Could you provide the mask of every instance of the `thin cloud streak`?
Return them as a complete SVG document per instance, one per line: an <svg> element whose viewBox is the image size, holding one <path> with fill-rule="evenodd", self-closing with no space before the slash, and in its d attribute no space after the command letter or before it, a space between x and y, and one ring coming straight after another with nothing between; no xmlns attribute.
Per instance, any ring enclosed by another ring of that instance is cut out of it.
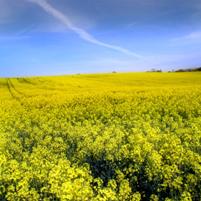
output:
<svg viewBox="0 0 201 201"><path fill-rule="evenodd" d="M19 36L21 35L17 36L19 35L11 36L1 36L0 34L0 42L5 42L3 43L10 41L16 41L20 40L29 39L29 36Z"/></svg>
<svg viewBox="0 0 201 201"><path fill-rule="evenodd" d="M175 38L171 39L171 43L172 41L175 45L175 42L178 42L183 44L190 43L188 44L193 43L200 43L201 41L201 31L199 30L197 31L195 31L187 34L180 37Z"/></svg>
<svg viewBox="0 0 201 201"><path fill-rule="evenodd" d="M34 3L38 5L44 10L59 20L71 30L77 34L84 40L90 43L104 47L115 50L116 51L132 56L139 58L142 58L142 56L127 49L122 47L106 43L103 42L98 40L92 35L83 29L80 28L74 25L71 21L68 16L65 15L52 6L45 0L27 0L30 2Z"/></svg>
<svg viewBox="0 0 201 201"><path fill-rule="evenodd" d="M183 37L183 38L191 40L200 40L201 38L201 31L197 31L193 32Z"/></svg>

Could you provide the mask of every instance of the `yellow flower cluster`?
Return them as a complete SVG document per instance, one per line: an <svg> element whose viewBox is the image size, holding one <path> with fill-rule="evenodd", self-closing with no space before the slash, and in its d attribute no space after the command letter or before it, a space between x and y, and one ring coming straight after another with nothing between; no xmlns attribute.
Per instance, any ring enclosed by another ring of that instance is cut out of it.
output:
<svg viewBox="0 0 201 201"><path fill-rule="evenodd" d="M201 73L117 73L115 74L78 75L54 77L44 77L0 79L0 200L26 200L31 201L44 200L113 201L129 200L136 201L144 200L159 201L179 200L184 201L198 201L201 197Z"/></svg>

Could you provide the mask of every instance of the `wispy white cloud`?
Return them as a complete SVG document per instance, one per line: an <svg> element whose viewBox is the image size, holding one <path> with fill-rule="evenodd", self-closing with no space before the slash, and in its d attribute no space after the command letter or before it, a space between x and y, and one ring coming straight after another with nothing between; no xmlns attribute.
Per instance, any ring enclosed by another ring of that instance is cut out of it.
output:
<svg viewBox="0 0 201 201"><path fill-rule="evenodd" d="M24 36L14 35L10 36L6 35L7 36L4 35L2 36L0 36L0 42L16 41L21 40L27 39L30 37L28 36Z"/></svg>
<svg viewBox="0 0 201 201"><path fill-rule="evenodd" d="M70 18L66 15L65 15L61 12L52 6L45 0L27 0L30 2L34 3L38 5L44 10L62 22L66 27L74 32L78 35L84 40L90 43L104 47L115 50L116 51L132 56L139 58L143 57L142 56L125 48L118 46L106 43L101 41L97 39L92 35L83 29L78 27L72 23Z"/></svg>
<svg viewBox="0 0 201 201"><path fill-rule="evenodd" d="M31 32L34 27L34 25L30 25L30 26L24 28L17 32L16 35L19 36L25 35L30 32Z"/></svg>
<svg viewBox="0 0 201 201"><path fill-rule="evenodd" d="M187 43L201 42L201 32L199 29L198 31L194 31L185 35L178 37L174 38L171 40L172 42Z"/></svg>
<svg viewBox="0 0 201 201"><path fill-rule="evenodd" d="M33 27L33 25L30 25L30 26L23 29L14 34L10 35L11 34L4 35L0 35L0 42L16 41L22 40L30 38L29 33L32 29Z"/></svg>
<svg viewBox="0 0 201 201"><path fill-rule="evenodd" d="M157 69L161 69L164 71L174 70L172 69L186 68L198 66L200 65L199 60L201 54L197 53L198 54L190 54L161 54L156 56L152 55L148 57L149 62L148 62L144 60L138 60L131 58L125 59L127 58L121 57L123 58L97 56L97 57L86 59L85 61L81 60L73 61L61 61L58 63L56 63L56 65L60 70L60 74L65 74L66 73L66 69L68 69L67 73L73 73L106 72L110 72L115 71L119 72L134 71L147 71L153 69L151 68Z"/></svg>
<svg viewBox="0 0 201 201"><path fill-rule="evenodd" d="M196 31L194 32L193 32L183 37L183 39L192 40L201 40L201 31Z"/></svg>

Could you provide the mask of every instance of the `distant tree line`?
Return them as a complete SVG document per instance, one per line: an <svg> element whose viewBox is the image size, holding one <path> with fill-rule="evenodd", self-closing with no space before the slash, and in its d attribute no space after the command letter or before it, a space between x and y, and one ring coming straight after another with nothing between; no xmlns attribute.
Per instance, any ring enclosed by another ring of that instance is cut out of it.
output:
<svg viewBox="0 0 201 201"><path fill-rule="evenodd" d="M161 69L157 69L153 68L150 70L146 72L162 72L162 70Z"/></svg>
<svg viewBox="0 0 201 201"><path fill-rule="evenodd" d="M194 72L201 71L201 67L197 67L199 68L194 68L180 69L179 69L174 72Z"/></svg>
<svg viewBox="0 0 201 201"><path fill-rule="evenodd" d="M201 71L201 67L197 67L195 68L188 68L184 69L186 68L182 68L175 70L174 69L172 70L167 72L196 72ZM157 69L153 68L152 69L147 71L148 72L164 72L160 69Z"/></svg>

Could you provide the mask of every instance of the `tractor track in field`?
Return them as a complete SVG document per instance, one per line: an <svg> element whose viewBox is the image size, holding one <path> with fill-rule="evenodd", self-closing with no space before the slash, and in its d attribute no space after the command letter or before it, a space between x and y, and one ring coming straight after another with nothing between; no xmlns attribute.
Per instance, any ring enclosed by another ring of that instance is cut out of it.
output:
<svg viewBox="0 0 201 201"><path fill-rule="evenodd" d="M13 98L19 102L20 102L21 106L23 104L21 100L22 97L27 97L27 95L16 89L16 88L13 84L11 80L12 79L7 78L7 86L8 90L12 97Z"/></svg>
<svg viewBox="0 0 201 201"><path fill-rule="evenodd" d="M10 84L11 82L9 78L7 80L7 87L9 92L13 99L17 99L15 100L20 101L20 98L16 96L13 92L13 88L12 90L13 87L12 86L14 85Z"/></svg>

